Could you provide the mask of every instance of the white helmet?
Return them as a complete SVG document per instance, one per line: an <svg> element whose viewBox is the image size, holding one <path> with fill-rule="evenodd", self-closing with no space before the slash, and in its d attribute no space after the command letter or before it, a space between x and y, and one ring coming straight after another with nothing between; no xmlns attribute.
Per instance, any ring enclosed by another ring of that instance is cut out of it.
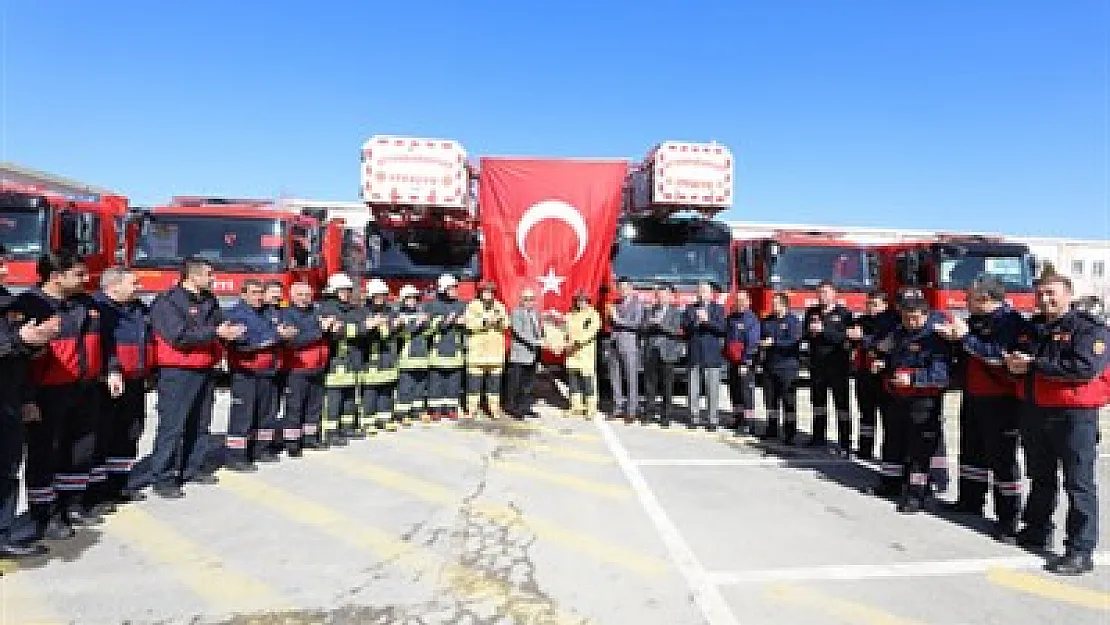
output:
<svg viewBox="0 0 1110 625"><path fill-rule="evenodd" d="M367 296L384 295L389 295L389 288L385 281L379 278L374 278L369 280L366 287L366 292Z"/></svg>
<svg viewBox="0 0 1110 625"><path fill-rule="evenodd" d="M351 278L347 275L343 273L338 273L330 276L327 281L325 288L325 292L330 293L334 293L341 289L354 289L354 284Z"/></svg>
<svg viewBox="0 0 1110 625"><path fill-rule="evenodd" d="M402 286L400 290L398 295L401 300L403 300L409 297L419 297L420 293L418 289L414 285L407 284Z"/></svg>
<svg viewBox="0 0 1110 625"><path fill-rule="evenodd" d="M438 278L437 283L438 289L441 291L445 291L450 288L458 285L458 280L453 276L449 274L443 274Z"/></svg>

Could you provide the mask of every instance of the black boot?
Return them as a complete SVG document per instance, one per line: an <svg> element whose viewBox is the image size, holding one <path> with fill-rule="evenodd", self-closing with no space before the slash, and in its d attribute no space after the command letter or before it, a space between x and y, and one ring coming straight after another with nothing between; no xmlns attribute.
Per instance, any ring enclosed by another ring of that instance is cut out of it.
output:
<svg viewBox="0 0 1110 625"><path fill-rule="evenodd" d="M1059 575L1070 576L1078 576L1092 571L1094 567L1092 556L1089 553L1069 552L1055 561L1048 566L1049 571Z"/></svg>
<svg viewBox="0 0 1110 625"><path fill-rule="evenodd" d="M75 530L63 519L61 514L54 514L45 523L41 533L44 540L66 540L72 538L75 534Z"/></svg>

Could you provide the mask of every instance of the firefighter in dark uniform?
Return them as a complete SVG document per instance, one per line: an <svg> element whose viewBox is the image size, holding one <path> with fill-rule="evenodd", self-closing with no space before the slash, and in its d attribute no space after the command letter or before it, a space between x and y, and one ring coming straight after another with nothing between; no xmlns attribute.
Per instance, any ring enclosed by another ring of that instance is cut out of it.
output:
<svg viewBox="0 0 1110 625"><path fill-rule="evenodd" d="M848 330L848 336L853 345L853 368L856 373L855 388L859 421L858 457L870 461L874 456L875 441L880 418L885 430L886 396L880 376L872 371L872 366L878 355L874 345L895 328L899 322L898 313L887 305L887 295L881 291L874 291L868 294L865 314L857 316Z"/></svg>
<svg viewBox="0 0 1110 625"><path fill-rule="evenodd" d="M368 282L366 289L368 299L364 319L360 328L360 339L357 344L362 353L363 367L360 372L361 406L365 426L368 432L397 431L400 419L394 417L394 404L399 373L398 368L398 356L400 344L398 329L399 320L395 311L388 302L389 288L383 279L375 278Z"/></svg>
<svg viewBox="0 0 1110 625"><path fill-rule="evenodd" d="M149 323L149 308L135 297L138 285L133 272L110 267L101 275L101 289L93 296L103 329L108 376L106 386L102 389L104 412L98 447L102 452L107 475L105 498L108 503L121 503L142 498L129 479L136 460L138 445L145 426L147 384L153 365L153 346Z"/></svg>
<svg viewBox="0 0 1110 625"><path fill-rule="evenodd" d="M763 373L765 410L767 414L767 425L761 437L765 439L773 439L779 436L780 414L783 422L784 442L788 445L794 445L797 430L796 383L800 366L800 344L802 337L802 323L789 309L789 299L785 293L775 293L772 302L772 311L762 322L760 332L760 357Z"/></svg>
<svg viewBox="0 0 1110 625"><path fill-rule="evenodd" d="M346 274L335 274L329 277L325 290L326 298L320 304L321 315L334 320L326 330L329 346L329 361L325 376L325 406L322 424L323 445L346 445L349 439L363 436L355 433L354 428L357 422L358 402L358 373L362 366L356 344L360 334L360 320L364 312L354 303L354 282Z"/></svg>
<svg viewBox="0 0 1110 625"><path fill-rule="evenodd" d="M274 439L268 446L270 453L279 454L287 449L299 449L301 432L299 426L287 425L283 418L283 409L282 402L285 396L288 373L284 366L286 361L280 357L284 350L280 350L278 365L272 379L272 396L270 400L270 413L265 420L275 431ZM275 328L285 324L283 312L286 306L283 282L276 280L271 280L264 283L263 288L262 309L264 314Z"/></svg>
<svg viewBox="0 0 1110 625"><path fill-rule="evenodd" d="M13 534L20 493L19 471L24 457L24 387L28 360L58 334L59 326L57 318L42 323L24 322L24 316L13 307L14 299L4 286L0 286L0 560L42 556L47 553L46 547L33 541L19 540ZM6 252L0 245L0 284L7 275Z"/></svg>
<svg viewBox="0 0 1110 625"><path fill-rule="evenodd" d="M966 323L958 319L940 329L950 341L958 341L963 352L964 372L962 402L960 412L959 459L959 492L957 501L949 507L955 513L982 515L988 488L993 480L993 499L996 517L995 538L1011 544L1015 541L1021 502L1021 476L1017 455L1019 441L1020 409L1013 380L1006 370L1002 358L1004 353L1013 349L1018 334L1025 324L1023 317L1005 303L1005 287L997 280L988 279L975 283L966 293L970 315Z"/></svg>
<svg viewBox="0 0 1110 625"><path fill-rule="evenodd" d="M837 452L842 455L850 455L852 433L849 400L849 347L847 328L852 322L852 313L845 307L836 303L837 290L830 282L823 282L817 287L818 304L807 309L804 315L804 328L810 355L810 380L813 423L811 446L827 446L828 395L831 390L836 414L839 445Z"/></svg>
<svg viewBox="0 0 1110 625"><path fill-rule="evenodd" d="M738 291L734 312L726 319L727 331L725 348L729 366L728 385L734 420L733 426L737 435L746 435L751 433L751 420L754 416L755 402L755 359L759 349L761 322L750 307L750 297L746 291Z"/></svg>
<svg viewBox="0 0 1110 625"><path fill-rule="evenodd" d="M1098 411L1110 397L1107 351L1108 332L1105 326L1087 313L1071 309L1072 283L1068 278L1051 273L1041 276L1036 287L1039 313L1018 337L1017 348L1004 357L1007 368L1019 378L1018 395L1024 403L1021 418L1021 431L1031 488L1024 514L1025 526L1018 535L1018 543L1029 548L1047 548L1053 532L1052 516L1057 502L1059 473L1061 469L1068 502L1064 555L1049 564L1049 570L1062 575L1079 575L1093 570L1092 554L1098 539L1098 509L1096 478L1098 427Z"/></svg>
<svg viewBox="0 0 1110 625"><path fill-rule="evenodd" d="M397 335L401 342L398 363L399 375L394 413L407 425L426 414L429 364L429 345L433 329L430 317L419 300L421 294L413 285L403 285L399 291L397 313L398 320Z"/></svg>
<svg viewBox="0 0 1110 625"><path fill-rule="evenodd" d="M427 304L427 309L432 318L434 332L431 341L429 384L429 410L434 421L443 418L457 418L459 414L465 368L465 356L464 351L466 331L463 319L466 306L458 297L458 282L452 275L444 274L437 280L438 294L435 300Z"/></svg>
<svg viewBox="0 0 1110 625"><path fill-rule="evenodd" d="M84 526L101 522L101 518L91 512L87 492L95 464L95 448L99 414L100 386L105 371L99 314L84 291L89 275L81 257L69 251L46 253L39 259L37 269L42 285L20 295L13 306L23 318L39 324L55 316L59 321L59 334L29 363L33 400L38 412L26 425L27 461L25 472L30 512L36 524L36 537L58 539L73 536L73 526Z"/></svg>
<svg viewBox="0 0 1110 625"><path fill-rule="evenodd" d="M282 420L283 438L287 454L292 457L300 457L302 449L320 449L320 427L324 404L324 374L328 361L328 344L324 336L324 325L331 326L331 318L322 318L318 307L313 301L313 291L311 285L300 281L290 287L291 306L283 309L281 316L283 323L296 329L296 335L286 343L282 352L283 370L287 372L284 415Z"/></svg>
<svg viewBox="0 0 1110 625"><path fill-rule="evenodd" d="M901 324L884 339L885 360L876 361L876 370L881 371L890 396L891 428L883 434L890 444L883 444L883 463L905 462L905 478L898 510L908 515L925 509L931 495L929 480L930 463L942 435L938 406L949 383L948 345L945 340L928 325L928 304L924 298L904 297L900 303ZM890 478L884 474L884 491L889 488Z"/></svg>
<svg viewBox="0 0 1110 625"><path fill-rule="evenodd" d="M231 404L226 443L229 461L228 468L235 471L253 471L257 468L252 462L274 462L280 457L274 453L276 433L273 404L276 398L274 379L279 366L280 342L295 336L295 331L284 325L275 327L263 303L263 285L259 280L250 279L243 281L241 301L226 312L226 319L247 329L239 339L227 342L227 360L231 375Z"/></svg>
<svg viewBox="0 0 1110 625"><path fill-rule="evenodd" d="M224 320L218 302L211 292L213 276L211 264L203 259L193 258L185 261L180 283L157 297L151 307L151 322L157 368L158 424L153 451L143 472L148 474L140 483L153 483L155 493L163 497L179 498L185 495L181 487L184 482L215 483L217 478L207 471L203 445L198 445L208 434L211 423L215 383L215 369L222 356L221 340L232 341L242 337L247 328Z"/></svg>

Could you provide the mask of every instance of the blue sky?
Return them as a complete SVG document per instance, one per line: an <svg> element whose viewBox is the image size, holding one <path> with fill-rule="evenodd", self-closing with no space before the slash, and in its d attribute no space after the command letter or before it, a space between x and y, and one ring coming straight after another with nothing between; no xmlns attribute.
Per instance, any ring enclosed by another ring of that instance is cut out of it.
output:
<svg viewBox="0 0 1110 625"><path fill-rule="evenodd" d="M1107 66L1110 49L1110 0L968 0L891 1L865 0L460 2L327 1L309 2L2 0L2 64L0 158L124 191L138 204L151 204L175 194L286 195L333 199L357 199L359 145L375 132L459 139L470 153L639 157L661 139L718 140L737 153L737 200L727 219L1007 232L1101 238L1110 235Z"/></svg>

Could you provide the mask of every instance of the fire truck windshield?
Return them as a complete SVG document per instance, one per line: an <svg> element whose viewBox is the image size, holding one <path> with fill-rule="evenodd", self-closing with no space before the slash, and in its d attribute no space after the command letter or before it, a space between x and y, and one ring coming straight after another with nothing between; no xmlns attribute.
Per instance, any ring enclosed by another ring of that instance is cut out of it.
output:
<svg viewBox="0 0 1110 625"><path fill-rule="evenodd" d="M703 280L708 280L726 288L730 284L728 268L728 244L708 242L666 243L647 242L631 239L619 240L612 262L612 269L615 276L628 278L634 282L664 282L680 285L691 285Z"/></svg>
<svg viewBox="0 0 1110 625"><path fill-rule="evenodd" d="M133 264L137 267L177 267L183 258L194 256L209 260L216 269L226 271L273 271L282 269L284 256L284 223L278 218L228 218L215 216L155 215L143 222Z"/></svg>
<svg viewBox="0 0 1110 625"><path fill-rule="evenodd" d="M475 278L478 274L478 238L475 232L464 230L441 230L421 228L407 229L382 229L372 233L365 241L365 273L383 277L436 277L444 273L450 273L460 278Z"/></svg>
<svg viewBox="0 0 1110 625"><path fill-rule="evenodd" d="M46 214L44 210L8 208L0 209L0 241L7 250L10 256L23 259L36 258L44 251L44 243L46 239L47 221Z"/></svg>
<svg viewBox="0 0 1110 625"><path fill-rule="evenodd" d="M1019 255L1003 256L970 253L963 255L941 258L938 265L938 280L941 288L952 290L962 290L970 287L975 280L988 276L998 280L1010 291L1031 291L1033 287L1033 278L1027 257Z"/></svg>
<svg viewBox="0 0 1110 625"><path fill-rule="evenodd" d="M869 289L872 285L871 271L868 265L869 258L865 250L853 247L825 246L788 246L783 247L776 259L770 278L773 287L781 289L814 289L821 281L828 281L841 290L859 291Z"/></svg>

